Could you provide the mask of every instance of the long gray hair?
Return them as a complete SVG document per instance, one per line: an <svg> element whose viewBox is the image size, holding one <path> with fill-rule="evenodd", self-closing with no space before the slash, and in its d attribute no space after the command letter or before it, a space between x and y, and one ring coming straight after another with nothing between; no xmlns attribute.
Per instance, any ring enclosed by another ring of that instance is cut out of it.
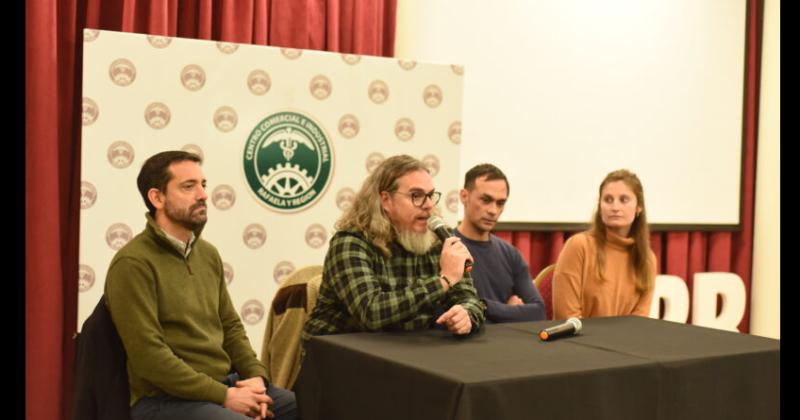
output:
<svg viewBox="0 0 800 420"><path fill-rule="evenodd" d="M426 166L419 160L407 155L397 155L384 160L366 179L354 199L352 206L337 220L335 227L338 231L347 230L361 231L370 242L380 249L385 256L392 256L388 244L394 240L396 234L391 221L384 212L381 203L381 191L394 192L398 189L398 179L408 173L416 171L422 171L429 172Z"/></svg>

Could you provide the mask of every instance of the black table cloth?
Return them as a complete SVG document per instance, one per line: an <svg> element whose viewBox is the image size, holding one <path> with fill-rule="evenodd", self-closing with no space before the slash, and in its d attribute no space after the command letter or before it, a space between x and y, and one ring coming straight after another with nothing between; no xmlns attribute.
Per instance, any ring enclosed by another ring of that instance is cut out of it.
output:
<svg viewBox="0 0 800 420"><path fill-rule="evenodd" d="M314 337L310 340L295 390L302 419L411 419L415 420L532 419L779 419L780 344L777 340L634 316L584 319L580 335L544 343L537 338L538 331L559 322L549 321L486 325L476 336L458 339L445 330L387 333L357 333Z"/></svg>

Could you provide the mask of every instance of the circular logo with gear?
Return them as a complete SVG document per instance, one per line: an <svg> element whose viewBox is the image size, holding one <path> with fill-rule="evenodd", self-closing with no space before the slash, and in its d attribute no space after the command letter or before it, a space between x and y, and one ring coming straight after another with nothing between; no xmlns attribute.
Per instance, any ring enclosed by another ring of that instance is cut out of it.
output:
<svg viewBox="0 0 800 420"><path fill-rule="evenodd" d="M343 188L337 193L336 198L336 205L340 210L345 211L352 207L352 205L355 199L356 193L353 189L349 188Z"/></svg>
<svg viewBox="0 0 800 420"><path fill-rule="evenodd" d="M232 107L228 106L222 106L215 111L213 118L214 124L219 131L224 132L229 132L235 128L238 122L238 116L236 112Z"/></svg>
<svg viewBox="0 0 800 420"><path fill-rule="evenodd" d="M385 159L385 158L381 153L377 152L372 152L367 158L365 163L366 167L368 173L372 173Z"/></svg>
<svg viewBox="0 0 800 420"><path fill-rule="evenodd" d="M109 75L113 83L119 86L125 87L133 83L136 77L136 66L129 60L124 58L120 58L113 61L109 67Z"/></svg>
<svg viewBox="0 0 800 420"><path fill-rule="evenodd" d="M95 101L87 97L82 97L82 125L91 125L98 119L99 109Z"/></svg>
<svg viewBox="0 0 800 420"><path fill-rule="evenodd" d="M81 181L81 186L80 209L87 209L93 206L97 198L97 191L95 187L92 183L85 181Z"/></svg>
<svg viewBox="0 0 800 420"><path fill-rule="evenodd" d="M133 237L133 233L129 226L123 223L114 223L106 230L106 239L107 243L112 250L117 251L123 247Z"/></svg>
<svg viewBox="0 0 800 420"><path fill-rule="evenodd" d="M320 224L311 224L307 229L305 235L306 244L313 248L319 248L325 244L327 239L326 229Z"/></svg>
<svg viewBox="0 0 800 420"><path fill-rule="evenodd" d="M227 285L229 285L232 283L234 275L234 271L232 266L228 263L227 262L223 262L223 272L225 280Z"/></svg>
<svg viewBox="0 0 800 420"><path fill-rule="evenodd" d="M239 45L235 43L225 42L217 42L217 48L223 53L227 54L231 54L235 52L239 47Z"/></svg>
<svg viewBox="0 0 800 420"><path fill-rule="evenodd" d="M396 122L395 127L395 134L398 139L402 141L408 141L412 139L415 133L415 127L414 123L411 119L407 118L402 118Z"/></svg>
<svg viewBox="0 0 800 420"><path fill-rule="evenodd" d="M288 48L281 48L281 53L287 58L291 60L293 60L299 58L302 54L302 50L298 49Z"/></svg>
<svg viewBox="0 0 800 420"><path fill-rule="evenodd" d="M359 122L356 116L350 114L346 114L340 118L338 127L341 135L349 139L354 137L358 134L359 130Z"/></svg>
<svg viewBox="0 0 800 420"><path fill-rule="evenodd" d="M84 42L89 42L93 41L98 38L99 34L99 30L95 29L90 29L86 28L83 33L84 37Z"/></svg>
<svg viewBox="0 0 800 420"><path fill-rule="evenodd" d="M462 125L460 121L455 121L449 126L448 131L448 139L455 144L461 144L461 137Z"/></svg>
<svg viewBox="0 0 800 420"><path fill-rule="evenodd" d="M286 277L291 274L295 271L295 265L288 261L281 261L274 267L273 274L274 281L278 284L282 284Z"/></svg>
<svg viewBox="0 0 800 420"><path fill-rule="evenodd" d="M409 60L402 59L398 60L398 63L401 68L405 70L412 70L416 65L416 61L412 60Z"/></svg>
<svg viewBox="0 0 800 420"><path fill-rule="evenodd" d="M446 197L446 203L445 205L448 210L453 213L457 213L458 209L459 197L459 190L451 190Z"/></svg>
<svg viewBox="0 0 800 420"><path fill-rule="evenodd" d="M253 94L258 95L262 95L266 93L270 90L271 86L271 80L269 75L265 70L257 69L250 72L247 79L247 84L248 88Z"/></svg>
<svg viewBox="0 0 800 420"><path fill-rule="evenodd" d="M240 314L243 321L250 325L254 325L261 321L264 315L265 311L264 305L259 301L255 299L250 299L243 304Z"/></svg>
<svg viewBox="0 0 800 420"><path fill-rule="evenodd" d="M94 270L90 266L83 264L79 264L79 275L78 282L79 292L85 292L91 289L95 282L96 276Z"/></svg>
<svg viewBox="0 0 800 420"><path fill-rule="evenodd" d="M145 120L150 127L154 129L162 129L169 123L171 116L170 110L166 104L159 102L153 102L146 107L145 114Z"/></svg>
<svg viewBox="0 0 800 420"><path fill-rule="evenodd" d="M204 159L204 153L202 149L198 145L189 143L191 144L189 144L184 145L181 149L181 150L187 152L197 155L201 160Z"/></svg>
<svg viewBox="0 0 800 420"><path fill-rule="evenodd" d="M116 141L110 145L107 151L107 157L110 164L116 168L123 169L129 166L133 161L135 153L133 147L128 143L124 141Z"/></svg>
<svg viewBox="0 0 800 420"><path fill-rule="evenodd" d="M223 210L227 210L231 208L235 202L236 197L234 189L229 185L224 184L216 186L213 191L211 197L212 202L217 209Z"/></svg>
<svg viewBox="0 0 800 420"><path fill-rule="evenodd" d="M283 111L271 115L263 119L251 132L245 145L243 156L243 166L248 185L256 197L270 209L282 212L293 212L303 210L311 206L319 200L330 183L334 166L334 154L328 134L318 122L308 115L291 111Z"/></svg>
<svg viewBox="0 0 800 420"><path fill-rule="evenodd" d="M371 82L368 88L368 95L371 101L377 104L381 104L385 102L388 98L389 94L389 90L388 86L384 81L380 80L376 80Z"/></svg>
<svg viewBox="0 0 800 420"><path fill-rule="evenodd" d="M361 56L360 55L350 54L342 54L341 56L344 62L350 65L354 65L360 62L361 58Z"/></svg>
<svg viewBox="0 0 800 420"><path fill-rule="evenodd" d="M309 87L310 92L316 99L323 100L329 97L331 93L332 89L332 85L329 78L323 75L316 75L311 81Z"/></svg>
<svg viewBox="0 0 800 420"><path fill-rule="evenodd" d="M172 38L167 36L163 36L147 35L147 39L151 46L155 47L160 49L165 48L170 45Z"/></svg>
<svg viewBox="0 0 800 420"><path fill-rule="evenodd" d="M426 105L432 108L438 107L441 103L443 99L443 94L441 89L437 85L433 84L426 87L423 93L423 99Z"/></svg>
<svg viewBox="0 0 800 420"><path fill-rule="evenodd" d="M440 163L437 157L433 155L427 155L422 158L422 162L427 168L431 176L431 177L435 177L438 173L440 169Z"/></svg>
<svg viewBox="0 0 800 420"><path fill-rule="evenodd" d="M252 223L246 227L242 237L245 245L251 249L257 249L261 247L265 242L267 237L267 233L265 228L260 224L256 223Z"/></svg>
<svg viewBox="0 0 800 420"><path fill-rule="evenodd" d="M181 82L185 88L191 91L197 91L203 87L206 80L206 76L205 72L201 66L194 64L188 64L181 71L180 78Z"/></svg>

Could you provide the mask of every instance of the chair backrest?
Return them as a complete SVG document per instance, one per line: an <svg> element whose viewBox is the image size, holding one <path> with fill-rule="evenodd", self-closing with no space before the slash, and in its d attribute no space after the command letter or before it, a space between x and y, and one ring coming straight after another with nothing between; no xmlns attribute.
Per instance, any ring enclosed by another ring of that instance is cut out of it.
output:
<svg viewBox="0 0 800 420"><path fill-rule="evenodd" d="M81 333L77 335L75 370L75 381L72 412L72 420L130 420L130 394L126 362L127 358L122 342L114 325L103 295L91 315L85 320Z"/></svg>
<svg viewBox="0 0 800 420"><path fill-rule="evenodd" d="M261 360L266 367L270 382L276 386L286 389L292 389L300 368L301 344L301 333L304 325L315 305L322 276L322 265L315 265L302 268L294 272L287 277L273 298L268 318L262 345Z"/></svg>
<svg viewBox="0 0 800 420"><path fill-rule="evenodd" d="M533 280L534 284L542 296L545 303L546 319L550 320L553 319L552 298L552 281L556 264L551 264L543 269Z"/></svg>

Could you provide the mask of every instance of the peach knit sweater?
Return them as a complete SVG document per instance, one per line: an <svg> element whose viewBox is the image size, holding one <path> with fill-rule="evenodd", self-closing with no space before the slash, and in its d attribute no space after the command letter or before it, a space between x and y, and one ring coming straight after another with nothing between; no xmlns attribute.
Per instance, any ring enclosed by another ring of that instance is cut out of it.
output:
<svg viewBox="0 0 800 420"><path fill-rule="evenodd" d="M631 262L631 251L635 239L621 237L608 230L605 248L606 260L604 271L605 281L601 282L596 273L596 239L585 232L574 235L566 242L557 262L553 279L552 294L554 319L565 319L571 317L587 318L592 317L635 315L648 317L653 296L653 288L643 293L637 292L635 285L635 272ZM651 251L650 259L655 265L655 256Z"/></svg>

